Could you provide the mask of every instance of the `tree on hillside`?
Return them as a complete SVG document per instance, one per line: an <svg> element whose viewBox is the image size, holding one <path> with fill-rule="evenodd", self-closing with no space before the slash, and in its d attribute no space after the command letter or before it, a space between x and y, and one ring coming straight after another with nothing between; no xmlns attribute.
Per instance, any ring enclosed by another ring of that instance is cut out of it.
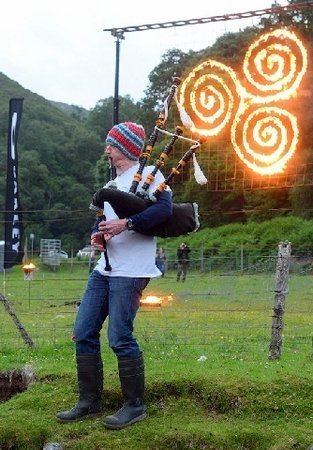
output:
<svg viewBox="0 0 313 450"><path fill-rule="evenodd" d="M95 133L96 131L103 143L108 132L113 125L112 121L113 111L113 97L109 97L98 101L96 105L90 112L86 122L87 127ZM141 107L139 102L135 103L129 95L119 98L119 122L130 121L140 123L142 122Z"/></svg>
<svg viewBox="0 0 313 450"><path fill-rule="evenodd" d="M313 23L313 11L310 9L305 9L296 11L291 11L274 12L270 15L266 17L260 19L260 25L265 29L281 26L291 27L295 27L300 30L305 31L312 31ZM296 5L304 2L303 0L288 0L288 5ZM283 6L280 1L274 1L271 7L276 7Z"/></svg>
<svg viewBox="0 0 313 450"><path fill-rule="evenodd" d="M90 227L93 222L88 207L95 189L95 167L103 149L100 139L94 131L86 128L83 122L79 122L53 106L49 101L23 88L18 84L0 73L0 88L2 94L0 98L0 153L3 163L0 167L0 193L0 207L4 212L5 206L6 158L7 144L8 108L10 97L24 97L24 105L18 143L19 169L19 191L21 204L24 211L25 236L34 231L37 238L55 238L64 240L65 235L69 236L67 244L73 243L78 249L90 233Z"/></svg>
<svg viewBox="0 0 313 450"><path fill-rule="evenodd" d="M260 33L260 30L258 26L248 27L238 32L228 32L224 34L217 38L215 42L209 50L208 56L213 59L216 59L225 63L231 67L236 70L240 70L242 66L243 60L246 52L251 43Z"/></svg>
<svg viewBox="0 0 313 450"><path fill-rule="evenodd" d="M293 214L306 219L313 219L313 186L311 185L306 186L297 186L293 188L290 192L289 197L290 203L293 209Z"/></svg>

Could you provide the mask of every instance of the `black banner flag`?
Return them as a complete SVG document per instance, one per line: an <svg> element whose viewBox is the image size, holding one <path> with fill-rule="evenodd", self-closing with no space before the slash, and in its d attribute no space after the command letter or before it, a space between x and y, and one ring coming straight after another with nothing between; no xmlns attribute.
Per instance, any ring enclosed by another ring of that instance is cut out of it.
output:
<svg viewBox="0 0 313 450"><path fill-rule="evenodd" d="M9 117L8 138L7 161L6 199L5 216L5 238L4 261L4 268L10 268L15 264L21 261L23 256L22 241L22 234L23 230L21 209L19 201L18 188L18 166L17 143L19 129L21 120L23 105L23 98L11 98L9 106Z"/></svg>

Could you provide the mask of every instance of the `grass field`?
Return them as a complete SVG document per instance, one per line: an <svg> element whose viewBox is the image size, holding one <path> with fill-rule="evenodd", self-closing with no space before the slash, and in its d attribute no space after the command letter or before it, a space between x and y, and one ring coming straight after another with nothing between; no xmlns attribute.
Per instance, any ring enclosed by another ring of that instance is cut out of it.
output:
<svg viewBox="0 0 313 450"><path fill-rule="evenodd" d="M16 395L0 406L0 449L40 449L48 442L59 442L65 450L127 449L132 450L201 449L310 449L313 445L313 416L312 281L311 276L291 275L286 303L285 324L282 356L279 360L269 361L268 356L272 319L275 273L245 275L191 272L185 283L177 283L174 272L167 273L165 278L152 280L145 293L165 297L162 307L140 308L136 321L136 334L144 352L146 367L146 398L148 417L145 421L117 432L106 430L102 425L102 417L73 424L58 424L55 420L56 413L73 405L76 399L76 379L73 344L70 338L72 325L76 314L75 303L81 297L88 274L86 265L71 267L68 263L57 272L50 272L40 268L32 282L24 281L20 268L16 267L7 276L4 287L6 295L36 346L33 350L25 345L11 319L5 311L1 309L0 349L1 371L8 370L30 364L35 372L36 380L27 391ZM113 412L121 403L115 356L107 346L105 327L103 333L103 358L105 362L105 391L103 397L103 415Z"/></svg>

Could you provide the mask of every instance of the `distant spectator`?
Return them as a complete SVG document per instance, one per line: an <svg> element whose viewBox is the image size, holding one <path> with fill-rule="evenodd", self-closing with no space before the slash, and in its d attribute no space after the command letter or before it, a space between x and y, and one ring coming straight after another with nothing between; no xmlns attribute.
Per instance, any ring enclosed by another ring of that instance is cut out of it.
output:
<svg viewBox="0 0 313 450"><path fill-rule="evenodd" d="M164 277L166 266L166 255L164 249L161 247L157 249L156 256L156 265L161 272L162 273L162 277Z"/></svg>
<svg viewBox="0 0 313 450"><path fill-rule="evenodd" d="M191 250L190 249L187 244L183 243L182 243L177 250L177 282L179 282L181 277L183 282L186 280L187 270L189 263L189 254Z"/></svg>

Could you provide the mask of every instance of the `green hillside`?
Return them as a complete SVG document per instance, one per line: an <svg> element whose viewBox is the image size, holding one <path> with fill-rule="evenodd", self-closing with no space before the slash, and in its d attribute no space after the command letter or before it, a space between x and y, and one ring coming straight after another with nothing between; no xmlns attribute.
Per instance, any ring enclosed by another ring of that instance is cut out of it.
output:
<svg viewBox="0 0 313 450"><path fill-rule="evenodd" d="M93 219L92 214L87 210L95 187L95 178L96 164L102 154L103 146L99 137L95 132L88 130L85 124L54 106L51 102L36 94L24 88L4 75L0 73L0 152L2 161L0 183L0 209L5 210L5 180L9 99L13 97L24 97L23 113L18 142L20 200L24 213L24 220L27 234L32 232L45 238L62 238L62 242L65 247L80 247L88 238L88 231Z"/></svg>
<svg viewBox="0 0 313 450"><path fill-rule="evenodd" d="M176 250L181 242L186 242L192 250L191 255L191 259L196 259L202 257L209 259L221 268L225 262L224 258L240 257L242 249L244 252L244 256L249 258L250 265L264 256L277 256L278 244L283 241L291 242L292 254L300 258L310 257L313 252L312 247L313 221L304 219L296 216L291 216L287 217L281 217L261 222L249 222L245 224L238 223L225 225L213 228L207 227L199 229L196 233L192 233L186 236L173 239L160 239L159 244L166 249L168 259L176 260Z"/></svg>

